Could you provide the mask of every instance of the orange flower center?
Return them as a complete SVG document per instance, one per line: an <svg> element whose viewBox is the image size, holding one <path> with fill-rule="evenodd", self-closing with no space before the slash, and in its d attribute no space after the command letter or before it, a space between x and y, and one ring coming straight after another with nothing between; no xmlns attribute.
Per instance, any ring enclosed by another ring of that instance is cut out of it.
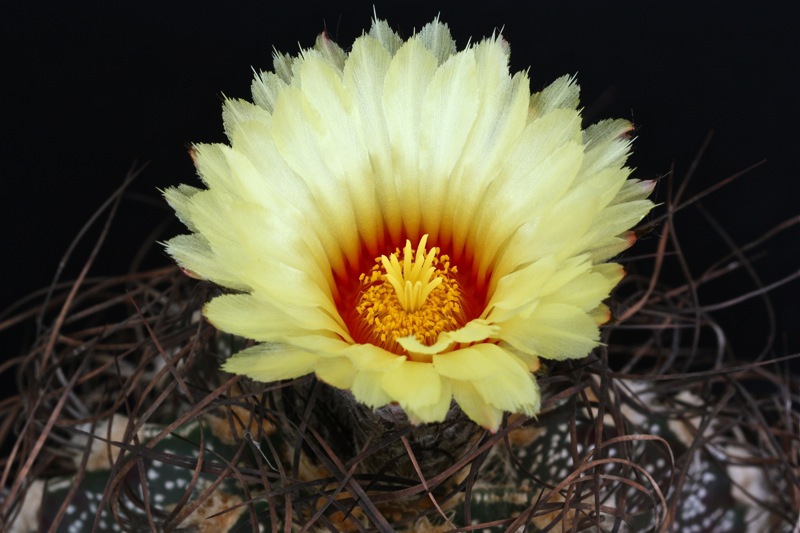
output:
<svg viewBox="0 0 800 533"><path fill-rule="evenodd" d="M465 309L463 292L456 278L457 267L450 264L449 256L440 254L440 250L435 247L426 252L427 235L423 235L415 251L408 239L402 252L398 249L388 256L384 255L375 259L375 264L369 272L360 274L361 292L355 308L357 320L356 336L360 342L368 342L398 354L404 352L395 339L414 335L422 344L433 345L441 332L457 330L469 320Z"/></svg>

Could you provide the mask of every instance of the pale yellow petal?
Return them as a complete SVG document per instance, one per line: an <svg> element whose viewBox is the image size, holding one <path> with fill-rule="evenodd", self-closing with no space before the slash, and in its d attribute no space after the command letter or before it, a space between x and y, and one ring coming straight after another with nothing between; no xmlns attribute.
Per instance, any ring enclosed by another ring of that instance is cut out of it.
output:
<svg viewBox="0 0 800 533"><path fill-rule="evenodd" d="M541 297L548 297L560 292L567 292L573 290L572 284L582 276L588 275L592 268L588 255L585 254L561 260L558 268L551 277L547 279L542 288L540 294Z"/></svg>
<svg viewBox="0 0 800 533"><path fill-rule="evenodd" d="M579 103L580 91L574 76L564 75L554 81L541 91L532 95L530 99L530 105L532 112L539 116L544 115L555 109L576 109Z"/></svg>
<svg viewBox="0 0 800 533"><path fill-rule="evenodd" d="M294 69L293 67L296 59L290 55L276 51L273 52L273 68L276 74L287 84L291 83Z"/></svg>
<svg viewBox="0 0 800 533"><path fill-rule="evenodd" d="M331 286L321 270L309 268L307 255L301 249L283 248L283 255L276 255L276 234L291 235L291 230L285 228L279 218L272 216L260 205L238 202L216 191L202 191L191 198L195 205L193 222L209 243L219 262L242 279L247 279L251 287L289 305L312 306L322 307L333 316L339 314L332 302Z"/></svg>
<svg viewBox="0 0 800 533"><path fill-rule="evenodd" d="M465 344L481 342L487 339L494 337L498 334L498 330L497 326L483 319L473 319L459 329L449 332L445 332L446 335L457 343Z"/></svg>
<svg viewBox="0 0 800 533"><path fill-rule="evenodd" d="M318 124L315 135L319 148L319 155L329 170L335 185L345 192L354 214L359 237L371 253L378 253L378 237L383 238L381 209L376 194L376 180L372 170L372 164L364 139L373 133L362 131L358 109L355 100L357 94L345 86L340 73L321 57L307 59L300 68L299 72L305 96L310 106L314 109ZM342 128L342 124L349 124L348 128Z"/></svg>
<svg viewBox="0 0 800 533"><path fill-rule="evenodd" d="M593 309L589 314L597 325L602 325L606 323L610 320L612 316L610 308L604 304L600 304L597 308Z"/></svg>
<svg viewBox="0 0 800 533"><path fill-rule="evenodd" d="M370 177L373 181L377 200L375 208L379 208L389 232L395 241L399 240L402 227L401 208L397 196L392 163L392 154L382 101L385 78L392 59L390 53L375 39L369 36L364 36L356 40L345 64L343 78L348 89L352 92L362 131L368 133L362 136L371 165Z"/></svg>
<svg viewBox="0 0 800 533"><path fill-rule="evenodd" d="M528 365L519 360L514 354L494 344L482 344L447 354L434 356L434 365L439 372L453 380L454 395L457 386L465 382L471 383L474 390L486 404L499 410L533 415L537 413L540 407L540 393L535 379L528 369ZM456 400L461 403L457 395Z"/></svg>
<svg viewBox="0 0 800 533"><path fill-rule="evenodd" d="M451 57L437 70L427 89L423 102L419 144L420 148L419 166L424 175L420 185L422 217L423 227L434 243L438 238L442 215L449 190L451 173L462 155L466 141L478 112L479 103L478 92L478 75L473 51L467 50Z"/></svg>
<svg viewBox="0 0 800 533"><path fill-rule="evenodd" d="M503 374L514 375L524 375L528 373L525 365L511 353L493 344L478 344L443 354L437 354L433 356L433 365L441 375L455 380L468 381L490 377Z"/></svg>
<svg viewBox="0 0 800 533"><path fill-rule="evenodd" d="M322 32L317 38L315 42L315 50L319 52L325 59L340 71L342 70L347 55L341 47L331 39L326 32Z"/></svg>
<svg viewBox="0 0 800 533"><path fill-rule="evenodd" d="M295 87L289 87L279 95L273 115L273 124L275 132L273 139L279 152L288 165L307 185L313 199L313 204L303 208L310 210L318 210L323 221L329 226L345 256L352 260L356 259L359 244L357 227L352 204L347 188L342 186L328 165L332 161L320 148L320 138L326 135L334 135L335 132L327 131L318 111L310 104L305 94Z"/></svg>
<svg viewBox="0 0 800 533"><path fill-rule="evenodd" d="M329 385L342 389L349 389L352 387L357 371L349 359L345 357L330 357L326 358L321 358L315 363L314 370L318 378Z"/></svg>
<svg viewBox="0 0 800 533"><path fill-rule="evenodd" d="M614 200L618 193L625 183L627 178L630 173L630 169L624 167L622 168L606 167L595 174L584 179L579 186L591 188L598 198L598 204L604 207L609 206Z"/></svg>
<svg viewBox="0 0 800 533"><path fill-rule="evenodd" d="M490 269L503 275L519 264L532 260L535 256L542 257L549 253L539 253L540 245L534 250L527 248L524 260L516 259L512 248L512 256L506 259L504 269L497 265L499 252L510 236L524 224L531 224L548 216L548 211L568 194L569 186L581 168L582 156L582 146L571 141L567 141L555 148L535 166L517 167L527 169L523 171L514 170L515 175L509 174L505 183L494 185L490 192L491 200L487 198L486 205L492 204L492 210L483 209L475 221L475 240L474 249L479 258L478 271L479 278L483 278ZM574 230L571 225L564 228L564 234ZM520 246L529 247L530 243L526 242ZM576 233L569 233L571 239Z"/></svg>
<svg viewBox="0 0 800 533"><path fill-rule="evenodd" d="M505 342L500 342L498 346L510 352L517 358L524 363L528 371L532 373L539 371L542 365L538 356L527 351L522 351L517 349L513 346Z"/></svg>
<svg viewBox="0 0 800 533"><path fill-rule="evenodd" d="M595 263L608 260L616 256L634 244L636 239L633 232L624 232L621 237L615 237L608 239L604 239L595 243L590 250L592 259Z"/></svg>
<svg viewBox="0 0 800 533"><path fill-rule="evenodd" d="M242 117L231 111L232 106L228 105L226 114L228 133L231 137L233 146L200 144L195 146L194 157L198 171L209 188L208 192L244 202L254 202L263 205L270 205L276 210L284 208L283 199L279 197L274 204L264 203L267 199L274 198L277 192L273 180L265 180L263 174L255 167L245 151L241 150L237 141L249 133L255 128L269 128L261 121L246 121L247 130L243 130ZM292 208L287 206L286 216L292 216Z"/></svg>
<svg viewBox="0 0 800 533"><path fill-rule="evenodd" d="M182 184L175 187L170 187L162 191L165 198L168 203L175 211L180 221L191 231L197 231L191 220L192 216L191 212L192 208L191 198L202 189Z"/></svg>
<svg viewBox="0 0 800 533"><path fill-rule="evenodd" d="M579 308L584 312L588 312L597 307L601 301L607 298L615 285L622 279L623 272L620 266L616 265L616 274L613 278L607 277L598 272L588 272L576 278L544 298L544 303L561 303Z"/></svg>
<svg viewBox="0 0 800 533"><path fill-rule="evenodd" d="M543 258L500 278L490 300L485 309L483 315L495 322L501 322L517 312L523 306L528 307L538 299L541 290L544 285L556 272L561 265L552 255Z"/></svg>
<svg viewBox="0 0 800 533"><path fill-rule="evenodd" d="M281 344L266 344L259 344L235 354L222 364L222 369L231 373L245 375L253 379L264 382L269 382L300 377L314 371L315 366L319 358L317 354L311 353Z"/></svg>
<svg viewBox="0 0 800 533"><path fill-rule="evenodd" d="M413 336L404 337L396 339L399 344L407 351L412 354L429 355L440 353L450 348L457 343L467 344L484 341L497 335L499 328L485 320L479 319L474 319L458 329L453 331L440 333L436 341L433 345L427 346L421 343Z"/></svg>
<svg viewBox="0 0 800 533"><path fill-rule="evenodd" d="M220 144L208 144L198 143L193 146L193 158L199 174L204 183L209 189L213 188L235 196L240 196L239 191L238 182L235 177L231 176L232 172L225 152L230 150L228 146Z"/></svg>
<svg viewBox="0 0 800 533"><path fill-rule="evenodd" d="M492 433L496 432L502 422L503 416L503 410L488 404L478 392L473 384L468 381L453 381L452 386L453 396L459 406L466 415L472 420Z"/></svg>
<svg viewBox="0 0 800 533"><path fill-rule="evenodd" d="M439 64L441 64L448 60L456 51L456 44L452 37L449 29L447 25L439 21L438 17L433 21L425 25L415 36L434 56Z"/></svg>
<svg viewBox="0 0 800 533"><path fill-rule="evenodd" d="M500 183L507 183L511 185L520 185L534 180L530 176L539 167L547 164L547 158L562 146L569 144L581 145L582 150L581 118L580 113L572 109L556 109L527 124L518 141L503 168L504 178ZM557 196L547 198L543 203L557 199ZM545 184L529 183L535 187L540 187ZM567 186L571 185L571 180L567 180ZM580 162L584 161L581 155Z"/></svg>
<svg viewBox="0 0 800 533"><path fill-rule="evenodd" d="M499 36L479 42L473 47L478 75L478 91L480 102L476 118L458 163L451 177L442 220L442 236L453 238L452 251L457 255L463 250L468 239L476 217L483 203L492 203L491 195L485 193L492 182L500 174L499 170L511 155L526 124L528 100L530 95L528 78L525 72L516 73L512 78L508 70L509 50Z"/></svg>
<svg viewBox="0 0 800 533"><path fill-rule="evenodd" d="M424 423L439 422L444 420L450 410L452 403L452 381L443 377L441 381L441 387L438 402L425 405L409 406L407 411L411 420L415 423Z"/></svg>
<svg viewBox="0 0 800 533"><path fill-rule="evenodd" d="M379 372L394 371L405 362L405 356L401 356L387 351L379 347L369 344L357 344L349 347L346 351L347 356L359 371L374 371Z"/></svg>
<svg viewBox="0 0 800 533"><path fill-rule="evenodd" d="M647 198L653 191L656 185L655 180L644 180L630 179L625 181L622 187L613 200L611 205L614 205Z"/></svg>
<svg viewBox="0 0 800 533"><path fill-rule="evenodd" d="M396 339L397 343L412 356L426 356L442 352L450 348L456 342L446 333L441 333L433 345L427 345L423 344L413 335L405 337L400 337ZM420 357L416 357L416 359L424 359Z"/></svg>
<svg viewBox="0 0 800 533"><path fill-rule="evenodd" d="M643 219L652 208L654 204L649 200L639 200L611 206L605 209L600 213L592 226L587 233L587 244L596 243L602 239L605 235L619 235L628 229L634 226Z"/></svg>
<svg viewBox="0 0 800 533"><path fill-rule="evenodd" d="M594 319L580 308L559 303L540 304L529 317L524 318L517 316L501 324L502 331L501 335L504 340L519 350L526 351L544 358L559 360L584 357L599 343L599 331Z"/></svg>
<svg viewBox="0 0 800 533"><path fill-rule="evenodd" d="M383 96L383 105L392 154L395 185L399 203L402 207L404 228L408 236L417 239L420 235L421 213L420 198L421 194L419 169L420 153L420 128L422 121L422 103L428 87L437 69L436 57L421 42L412 38L401 46L393 58L386 75Z"/></svg>
<svg viewBox="0 0 800 533"><path fill-rule="evenodd" d="M282 261L289 262L282 246L291 247L294 256L301 258L296 265L319 277L319 284L333 285L332 271L341 268L343 261L339 247L329 226L314 213L304 213L296 207L313 201L307 188L287 169L281 172L285 165L275 151L261 121L249 121L244 125L240 123L231 133L234 148L218 145L199 145L196 150L198 169L208 183L224 182L226 186L214 185L212 189L193 196L190 216L197 218L211 216L210 227L225 225L225 221L218 219L219 212L226 209L226 203L237 213L241 207L249 213L257 213L258 219L242 225L242 237L248 241L257 242L247 235L251 226L260 223L267 229L261 237L270 239L270 255L280 256ZM308 260L312 258L318 269L309 269ZM264 175L270 175L271 179L265 180Z"/></svg>
<svg viewBox="0 0 800 533"><path fill-rule="evenodd" d="M374 19L368 35L376 40L393 56L403 44L403 39L392 29L386 21Z"/></svg>
<svg viewBox="0 0 800 533"><path fill-rule="evenodd" d="M586 146L585 160L580 179L593 175L606 167L621 168L630 154L631 139L627 135L633 128L632 124L626 120L616 119L611 119L599 122L587 128L584 132L584 142Z"/></svg>
<svg viewBox="0 0 800 533"><path fill-rule="evenodd" d="M329 275L334 271L341 271L344 266L344 259L334 230L318 210L301 209L314 204L315 200L310 187L292 171L278 151L273 140L274 132L270 124L260 119L237 123L230 133L232 149L227 147L215 148L219 157L205 145L198 146L196 158L201 175L219 174L221 178L236 181L240 184L240 189L228 191L244 201L253 201L270 207L268 214L279 219L284 227L291 229L287 235L283 232L274 234L286 241L291 238L304 241L315 262Z"/></svg>
<svg viewBox="0 0 800 533"><path fill-rule="evenodd" d="M625 271L621 264L613 263L603 263L601 264L596 264L592 267L592 271L604 276L611 284L615 285L621 281L625 274Z"/></svg>
<svg viewBox="0 0 800 533"><path fill-rule="evenodd" d="M307 334L299 336L287 336L284 341L289 344L299 349L315 353L325 358L346 356L346 352L351 349L352 343L333 335Z"/></svg>
<svg viewBox="0 0 800 533"><path fill-rule="evenodd" d="M372 408L377 408L392 402L392 397L386 393L381 384L384 372L378 371L371 371L361 370L355 375L351 390L355 398L360 402Z"/></svg>
<svg viewBox="0 0 800 533"><path fill-rule="evenodd" d="M444 391L440 374L436 371L430 363L423 363L411 361L406 361L390 372L384 373L381 379L381 384L385 392L407 412L412 412L435 405L441 405L443 392L447 392L447 405L450 401L449 390Z"/></svg>
<svg viewBox="0 0 800 533"><path fill-rule="evenodd" d="M262 342L279 340L286 337L324 331L348 338L349 334L340 323L319 308L299 307L293 310L293 315L288 314L265 298L259 298L249 294L232 294L216 297L205 305L204 314L217 329Z"/></svg>
<svg viewBox="0 0 800 533"><path fill-rule="evenodd" d="M201 278L235 290L247 291L251 289L247 282L239 276L237 272L231 272L224 263L220 262L209 245L208 241L199 234L181 235L174 237L165 243L167 253L183 268Z"/></svg>
<svg viewBox="0 0 800 533"><path fill-rule="evenodd" d="M577 187L568 192L542 219L541 223L537 226L538 232L539 245L535 251L534 257L552 254L558 257L565 258L584 251L574 244L580 236L586 233L595 221L601 209L600 200L594 192L586 187Z"/></svg>
<svg viewBox="0 0 800 533"><path fill-rule="evenodd" d="M283 88L288 84L281 77L273 72L260 71L256 76L251 83L251 93L255 104L261 107L270 113L274 110L274 105L278 95Z"/></svg>
<svg viewBox="0 0 800 533"><path fill-rule="evenodd" d="M245 125L252 123L263 124L267 126L271 123L271 117L269 112L261 107L242 99L226 99L223 105L223 126L226 134L233 145L233 137L234 133Z"/></svg>
<svg viewBox="0 0 800 533"><path fill-rule="evenodd" d="M502 278L487 307L487 315L494 323L501 323L510 317L517 315L528 317L540 302L552 301L577 305L587 310L595 307L599 301L606 297L619 278L606 277L600 273L592 274L592 265L588 255L583 255L560 261L551 256L541 259Z"/></svg>
<svg viewBox="0 0 800 533"><path fill-rule="evenodd" d="M521 225L513 234L493 268L493 274L490 286L490 294L499 279L524 265L550 255L560 259L566 259L581 252L582 248L580 239L590 228L599 210L598 199L586 188L578 188L570 191L547 212L543 213L542 217Z"/></svg>
<svg viewBox="0 0 800 533"><path fill-rule="evenodd" d="M483 379L472 381L474 388L487 404L505 412L522 413L531 416L535 415L539 412L541 403L541 395L535 378L530 372L526 370L512 373L502 373Z"/></svg>

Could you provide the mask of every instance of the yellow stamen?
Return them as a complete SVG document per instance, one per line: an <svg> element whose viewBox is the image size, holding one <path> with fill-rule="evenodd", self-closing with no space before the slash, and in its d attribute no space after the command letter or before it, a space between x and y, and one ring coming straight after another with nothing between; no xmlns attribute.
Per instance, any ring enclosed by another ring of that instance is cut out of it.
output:
<svg viewBox="0 0 800 533"><path fill-rule="evenodd" d="M454 276L458 270L455 266L451 266L447 255L439 255L440 250L435 247L426 252L427 235L423 235L415 252L409 240L404 246L402 263L399 249L390 255L377 258L370 272L360 276L363 291L356 307L362 333L366 334L366 340L396 353L404 352L395 339L413 335L422 343L429 345L435 343L440 332L456 330L466 322L461 289Z"/></svg>

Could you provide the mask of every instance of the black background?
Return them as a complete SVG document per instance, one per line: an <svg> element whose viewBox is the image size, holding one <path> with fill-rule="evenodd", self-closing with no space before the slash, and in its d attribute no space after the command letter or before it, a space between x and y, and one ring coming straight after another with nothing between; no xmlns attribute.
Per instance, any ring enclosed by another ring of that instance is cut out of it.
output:
<svg viewBox="0 0 800 533"><path fill-rule="evenodd" d="M180 182L197 183L186 149L191 142L224 142L220 117L222 95L248 98L252 69L270 69L272 49L296 53L299 45L310 46L323 28L345 48L370 24L374 9L405 37L438 14L449 24L460 47L501 27L512 48L512 70L529 68L534 91L563 74L577 72L589 118L628 117L638 126L633 165L639 178L663 176L675 165L677 177L683 176L705 137L713 130L714 136L689 189L692 194L763 159L767 162L702 203L741 245L790 217L800 214L798 72L800 9L797 2L451 2L233 2L136 2L5 2L0 11L0 52L3 64L0 155L1 190L0 309L49 282L65 249L92 212L118 187L132 164L148 165L131 187L92 274L103 275L125 273L138 250L160 224L173 219L156 190ZM703 218L690 208L677 228L695 274L728 250ZM756 265L765 282L770 283L799 269L797 227L770 242ZM800 284L796 281L774 293L782 332L777 354L800 352ZM765 334L758 308L741 307L720 317L745 350L755 349ZM703 292L704 303L713 303L754 289L740 277ZM6 356L15 353L30 340L18 328L0 335ZM95 230L77 250L66 269L66 276L76 276L97 234ZM143 266L166 264L167 258L154 246ZM164 239L182 230L173 222L156 238ZM657 201L667 198L664 181L655 192Z"/></svg>

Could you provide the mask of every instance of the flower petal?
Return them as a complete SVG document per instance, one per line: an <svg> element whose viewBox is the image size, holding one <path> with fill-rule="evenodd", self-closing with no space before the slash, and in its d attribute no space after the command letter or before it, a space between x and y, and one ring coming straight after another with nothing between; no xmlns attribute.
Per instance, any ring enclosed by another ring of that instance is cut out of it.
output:
<svg viewBox="0 0 800 533"><path fill-rule="evenodd" d="M221 264L217 259L207 240L201 234L193 234L189 235L182 235L174 237L166 243L166 251L181 267L190 271L201 278L206 279L218 284L232 289L244 291L250 290L249 286L236 272L232 272L227 269L225 264Z"/></svg>
<svg viewBox="0 0 800 533"><path fill-rule="evenodd" d="M421 212L421 198L419 165L420 157L420 129L422 122L422 103L428 87L437 69L437 58L417 39L411 38L401 46L393 58L386 75L382 100L390 142L394 172L394 178L398 201L403 209L402 221L407 234L415 238L420 236ZM395 241L399 243L399 236L391 235Z"/></svg>
<svg viewBox="0 0 800 533"><path fill-rule="evenodd" d="M455 380L466 381L475 380L503 374L528 375L525 365L509 352L493 344L479 344L442 354L433 355L433 366L441 375Z"/></svg>
<svg viewBox="0 0 800 533"><path fill-rule="evenodd" d="M606 236L611 235L619 235L626 230L641 221L653 207L653 203L648 200L640 200L611 206L603 210L592 226L587 232L584 238L588 246L600 244L604 244L607 240Z"/></svg>
<svg viewBox="0 0 800 533"><path fill-rule="evenodd" d="M532 415L539 411L540 403L540 395L537 383L525 364L508 351L494 344L480 344L458 351L434 356L434 365L440 373L454 380L453 384L454 396L459 389L460 394L469 396L468 400L483 419L492 414L492 410L487 411L486 406L490 406L500 411L508 411ZM481 399L484 405L476 398L475 394ZM462 404L457 394L455 399ZM463 386L470 382L471 387Z"/></svg>
<svg viewBox="0 0 800 533"><path fill-rule="evenodd" d="M536 115L541 116L546 114L555 109L568 109L573 110L577 108L579 104L580 91L574 76L566 75L557 79L541 91L532 95L530 99L530 106L532 110Z"/></svg>
<svg viewBox="0 0 800 533"><path fill-rule="evenodd" d="M452 55L456 52L456 45L446 24L440 22L438 17L433 21L425 25L415 36L427 49L431 51L436 58L438 65L444 63Z"/></svg>
<svg viewBox="0 0 800 533"><path fill-rule="evenodd" d="M559 360L584 357L599 343L599 332L594 319L578 307L558 303L540 304L528 317L517 316L503 323L501 337L515 348L549 359Z"/></svg>
<svg viewBox="0 0 800 533"><path fill-rule="evenodd" d="M426 231L434 242L438 238L444 205L447 199L451 174L463 152L464 146L478 112L478 79L474 55L470 50L450 58L437 70L426 91L423 102L419 144L420 148L420 167L426 169L425 181L420 184L422 221Z"/></svg>
<svg viewBox="0 0 800 533"><path fill-rule="evenodd" d="M633 125L628 121L620 119L611 119L601 121L588 127L584 132L584 143L586 147L586 159L583 170L582 175L591 176L605 168L622 168L630 152L631 139L626 135L633 129Z"/></svg>
<svg viewBox="0 0 800 533"><path fill-rule="evenodd" d="M522 413L532 416L539 412L540 408L541 397L537 382L533 376L526 370L524 374L520 373L504 373L488 378L472 381L473 386L486 403L503 411L515 413Z"/></svg>
<svg viewBox="0 0 800 533"><path fill-rule="evenodd" d="M320 355L295 348L286 345L269 343L262 343L254 346L237 353L223 363L222 369L231 373L245 375L253 379L265 382L271 382L286 379L296 378L313 372Z"/></svg>
<svg viewBox="0 0 800 533"><path fill-rule="evenodd" d="M554 276L557 270L561 266L553 256L547 256L524 267L500 278L489 302L484 311L484 316L495 322L500 322L517 313L520 308L534 305L537 301L541 290L545 283Z"/></svg>
<svg viewBox="0 0 800 533"><path fill-rule="evenodd" d="M390 53L375 38L364 36L356 40L344 66L343 80L352 93L362 131L369 133L361 136L372 168L369 177L373 180L376 198L375 209L380 208L380 212L393 238L398 239L402 227L401 210L394 181L391 149L382 100L385 79L392 60ZM379 230L382 224L377 224L373 231ZM378 250L369 250L377 255Z"/></svg>
<svg viewBox="0 0 800 533"><path fill-rule="evenodd" d="M409 407L411 420L417 423L425 423L438 422L445 419L451 408L453 396L452 391L452 381L447 379L441 379L441 390L438 402L414 407Z"/></svg>
<svg viewBox="0 0 800 533"><path fill-rule="evenodd" d="M314 370L319 379L332 386L342 389L350 389L353 384L357 370L348 358L344 357L331 357L327 358L320 358L315 365Z"/></svg>
<svg viewBox="0 0 800 533"><path fill-rule="evenodd" d="M319 113L299 87L291 86L282 91L278 97L273 115L274 141L279 152L287 164L308 187L313 199L313 208L308 206L309 210L317 209L325 222L336 236L338 244L346 257L353 258L357 257L359 241L352 202L347 187L342 187L334 172L329 166L330 159L326 158L320 144L321 138L337 134L328 130ZM330 73L322 75L332 79Z"/></svg>
<svg viewBox="0 0 800 533"><path fill-rule="evenodd" d="M546 302L561 303L574 306L585 312L589 312L597 307L601 301L607 298L613 288L624 277L624 272L620 265L613 264L595 266L591 271L577 277L543 299ZM607 268L598 269L598 266Z"/></svg>
<svg viewBox="0 0 800 533"><path fill-rule="evenodd" d="M449 187L444 211L442 233L443 238L452 238L452 253L459 258L469 238L475 221L475 214L482 204L491 203L491 195L484 193L497 178L505 162L513 151L527 123L530 92L528 76L522 71L511 76L508 69L509 49L501 37L497 36L473 45L478 78L478 94L480 101L477 115L458 164L449 180Z"/></svg>
<svg viewBox="0 0 800 533"><path fill-rule="evenodd" d="M630 202L636 200L641 200L646 198L651 194L655 187L656 183L654 180L647 180L643 181L634 179L628 179L623 185L612 202L613 205Z"/></svg>
<svg viewBox="0 0 800 533"><path fill-rule="evenodd" d="M309 187L289 167L273 142L274 133L271 120L253 120L235 123L232 117L241 118L242 113L229 113L229 127L232 149L215 145L197 145L195 157L199 171L205 176L220 175L219 179L237 180L241 185L236 191L228 187L228 191L242 201L268 206L268 215L279 220L284 227L283 231L272 234L285 242L302 240L316 263L322 269L329 271L342 271L344 264L342 252L332 228L318 210L304 211L299 207L315 204L315 199ZM276 256L281 254L278 247Z"/></svg>
<svg viewBox="0 0 800 533"><path fill-rule="evenodd" d="M291 309L292 315L274 305L271 299L259 298L250 294L231 294L217 297L205 305L204 314L216 328L247 338L263 342L290 336L323 332L332 333L350 339L349 332L329 314L316 307L306 307L296 306Z"/></svg>
<svg viewBox="0 0 800 533"><path fill-rule="evenodd" d="M572 141L567 141L552 150L534 167L520 163L519 169L509 173L503 183L497 182L490 191L491 200L487 199L485 205L492 205L491 212L487 209L478 214L475 232L474 252L478 261L478 278L483 279L490 270L495 274L501 276L536 257L543 257L548 253L537 253L541 245L534 246L531 251L529 242L522 243L505 250L505 256L500 254L503 247L519 228L527 224L529 228L539 228L554 206L561 205L572 181L580 171L583 151L582 146ZM573 224L563 230L572 238L575 234ZM555 242L547 235L537 242L549 244ZM528 250L523 255L517 248ZM573 213L572 218L583 218ZM558 221L563 226L569 221ZM498 218L497 213L504 213ZM532 144L531 150L536 150ZM588 219L586 225L592 221Z"/></svg>
<svg viewBox="0 0 800 533"><path fill-rule="evenodd" d="M295 208L276 200L271 204L265 199L279 191L257 185L258 172L244 155L229 148L219 149L200 146L196 153L197 166L209 176L227 172L229 181L237 184L227 186L226 190L216 188L202 191L188 191L173 189L167 192L169 198L196 231L204 237L219 262L231 272L244 279L250 275L256 280L264 276L255 274L270 271L265 262L280 267L284 263L304 272L303 277L314 276L316 286L329 295L333 283L331 261L326 255L319 240L318 224L310 226L292 216L298 212ZM309 268L309 258L320 268ZM268 195L261 199L255 191Z"/></svg>
<svg viewBox="0 0 800 533"><path fill-rule="evenodd" d="M396 52L402 46L403 42L402 38L395 32L391 28L387 22L373 18L373 23L370 29L369 36L376 40L393 56Z"/></svg>
<svg viewBox="0 0 800 533"><path fill-rule="evenodd" d="M307 248L300 243L285 242L282 255L275 255L275 247L283 243L273 235L277 232L290 237L292 232L260 205L237 201L218 192L204 191L191 197L195 206L193 222L207 241L217 260L225 269L248 281L250 287L278 300L303 306L319 306L327 309L329 313L337 313L332 301L331 286L324 272L309 266L309 253L304 253ZM197 271L192 265L186 265L192 270Z"/></svg>
<svg viewBox="0 0 800 533"><path fill-rule="evenodd" d="M322 57L323 57L340 71L342 70L347 55L341 47L331 39L327 33L323 32L316 38L314 49L320 53Z"/></svg>
<svg viewBox="0 0 800 533"><path fill-rule="evenodd" d="M299 70L303 93L315 113L318 123L314 135L319 147L319 157L330 171L334 184L344 192L351 203L359 236L363 244L374 254L378 248L378 234L383 237L380 206L376 199L376 181L366 146L353 91L343 83L342 74L321 57L311 56L304 61ZM350 126L342 129L342 123Z"/></svg>
<svg viewBox="0 0 800 533"><path fill-rule="evenodd" d="M559 259L565 259L583 252L573 242L587 232L591 226L600 208L598 198L587 188L583 187L571 190L547 212L538 219L524 224L516 230L494 268L490 292L496 280L520 267L545 256L552 255Z"/></svg>
<svg viewBox="0 0 800 533"><path fill-rule="evenodd" d="M256 76L251 84L251 92L254 103L271 113L274 109L274 104L278 94L286 87L287 83L278 75L272 72L267 72L261 71Z"/></svg>
<svg viewBox="0 0 800 533"><path fill-rule="evenodd" d="M382 372L361 370L355 374L351 389L354 396L358 401L365 404L370 407L375 408L385 405L393 401L393 398L388 394L384 390L381 383L384 373Z"/></svg>
<svg viewBox="0 0 800 533"><path fill-rule="evenodd" d="M443 418L449 406L451 397L450 386L443 386L443 379L430 363L423 363L411 361L406 361L390 372L383 373L381 384L385 392L409 414L416 413L427 415L419 417L425 422Z"/></svg>
<svg viewBox="0 0 800 533"><path fill-rule="evenodd" d="M345 356L353 345L335 335L306 334L297 336L286 336L282 341L299 349L319 354L321 357L336 357Z"/></svg>
<svg viewBox="0 0 800 533"><path fill-rule="evenodd" d="M498 327L489 323L486 320L476 319L469 322L465 325L457 330L440 333L436 341L433 345L427 346L419 342L416 337L412 336L404 337L396 339L399 344L407 351L412 354L426 355L430 355L443 352L457 343L465 344L484 341L494 336L498 333Z"/></svg>
<svg viewBox="0 0 800 533"><path fill-rule="evenodd" d="M493 433L496 432L502 422L503 414L503 410L488 404L478 392L473 383L468 381L452 381L453 396L461 409L470 419Z"/></svg>
<svg viewBox="0 0 800 533"><path fill-rule="evenodd" d="M394 371L405 362L405 357L392 353L370 344L358 344L347 347L346 354L351 361L359 371L376 371L381 372Z"/></svg>

